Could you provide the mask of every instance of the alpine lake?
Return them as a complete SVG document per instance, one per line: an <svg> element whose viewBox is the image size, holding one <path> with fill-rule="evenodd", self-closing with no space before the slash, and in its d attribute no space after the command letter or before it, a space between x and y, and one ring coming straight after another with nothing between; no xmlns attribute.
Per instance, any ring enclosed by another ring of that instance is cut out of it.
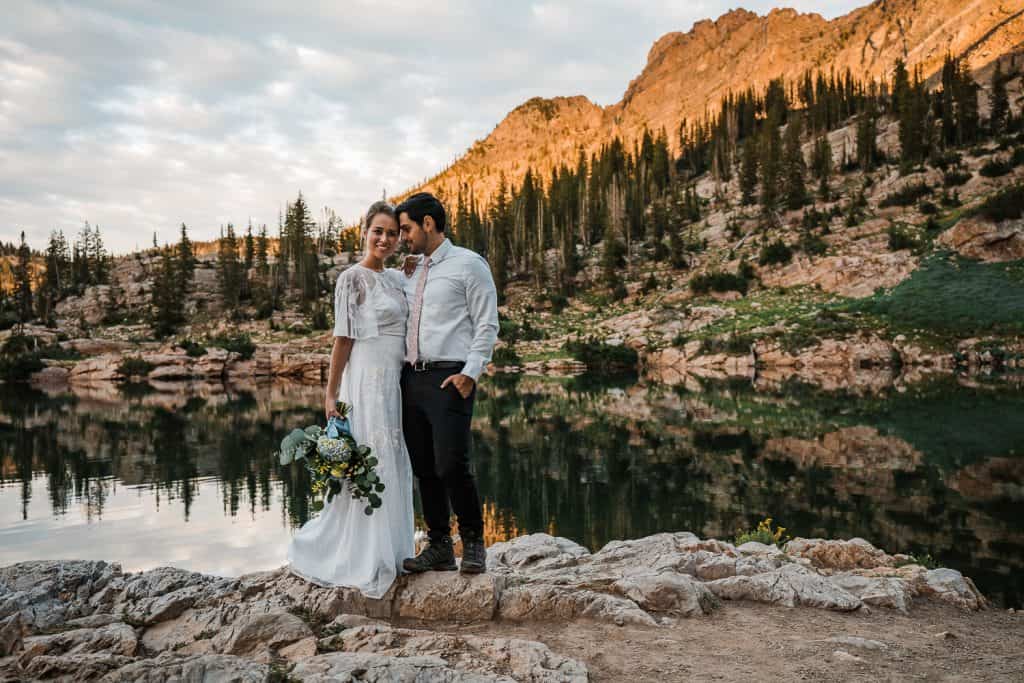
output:
<svg viewBox="0 0 1024 683"><path fill-rule="evenodd" d="M479 387L474 422L474 464L484 505L488 544L533 531L565 536L595 551L608 541L681 530L728 540L769 517L792 537L865 538L881 548L963 571L998 605L1021 608L1024 601L1024 376L943 376L907 384L892 382L824 389L793 381L689 380L675 386L646 383L633 376L546 377L499 375L485 378ZM50 393L15 385L0 385L0 565L34 559L100 559L120 563L127 572L167 565L231 576L281 566L291 534L314 513L307 474L301 465L280 466L275 452L287 431L322 421L320 386L274 382L239 388L216 383L163 386L107 384Z"/></svg>

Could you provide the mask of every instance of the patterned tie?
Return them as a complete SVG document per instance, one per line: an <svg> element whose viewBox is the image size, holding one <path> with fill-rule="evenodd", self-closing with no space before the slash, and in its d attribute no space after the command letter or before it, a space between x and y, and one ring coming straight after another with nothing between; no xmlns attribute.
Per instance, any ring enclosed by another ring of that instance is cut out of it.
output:
<svg viewBox="0 0 1024 683"><path fill-rule="evenodd" d="M406 362L413 364L419 359L419 333L424 294L427 281L427 276L431 261L429 254L422 260L422 271L417 286L407 333L407 343Z"/></svg>

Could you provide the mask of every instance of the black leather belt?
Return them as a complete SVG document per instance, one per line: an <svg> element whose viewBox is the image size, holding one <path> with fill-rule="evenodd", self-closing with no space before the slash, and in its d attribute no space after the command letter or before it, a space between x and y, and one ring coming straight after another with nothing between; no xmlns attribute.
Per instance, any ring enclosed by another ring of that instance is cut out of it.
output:
<svg viewBox="0 0 1024 683"><path fill-rule="evenodd" d="M411 369L415 372L423 372L433 370L443 370L462 369L465 364L457 361L418 361L414 363L406 363L405 366Z"/></svg>

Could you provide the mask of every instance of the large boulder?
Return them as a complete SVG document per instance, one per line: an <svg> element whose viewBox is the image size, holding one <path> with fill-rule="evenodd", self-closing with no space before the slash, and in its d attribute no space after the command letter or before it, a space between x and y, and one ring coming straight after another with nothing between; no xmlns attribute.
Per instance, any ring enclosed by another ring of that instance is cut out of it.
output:
<svg viewBox="0 0 1024 683"><path fill-rule="evenodd" d="M430 656L398 657L379 654L339 652L315 656L299 662L289 674L293 678L308 683L333 683L337 681L365 681L369 683L483 683L492 682L511 683L513 679L509 677L458 671L447 666L444 659Z"/></svg>
<svg viewBox="0 0 1024 683"><path fill-rule="evenodd" d="M792 557L803 557L809 559L814 567L821 569L834 570L868 569L876 567L892 567L896 565L896 558L875 547L864 539L858 538L847 540L834 540L797 538L788 542L783 550Z"/></svg>
<svg viewBox="0 0 1024 683"><path fill-rule="evenodd" d="M163 683L167 681L201 681L205 683L266 683L269 679L270 669L268 665L237 656L217 654L185 655L170 653L164 653L157 657L140 660L122 665L102 678L102 683Z"/></svg>
<svg viewBox="0 0 1024 683"><path fill-rule="evenodd" d="M718 597L728 600L747 600L789 607L806 606L846 612L856 610L862 606L862 601L854 595L823 576L799 564L791 563L771 572L749 576L738 576L707 582L707 587Z"/></svg>
<svg viewBox="0 0 1024 683"><path fill-rule="evenodd" d="M303 620L293 614L285 612L268 612L266 613L250 613L236 620L228 627L220 631L212 640L211 646L213 650L220 653L243 656L261 662L270 662L279 651L298 642L315 637L313 632Z"/></svg>
<svg viewBox="0 0 1024 683"><path fill-rule="evenodd" d="M978 217L965 217L937 237L938 244L948 247L968 258L989 262L1000 262L1024 259L1024 219L1010 220L994 223Z"/></svg>
<svg viewBox="0 0 1024 683"><path fill-rule="evenodd" d="M436 620L472 622L492 620L495 614L502 585L502 579L493 573L470 575L440 572L427 572L406 577L397 602L397 616L425 620Z"/></svg>

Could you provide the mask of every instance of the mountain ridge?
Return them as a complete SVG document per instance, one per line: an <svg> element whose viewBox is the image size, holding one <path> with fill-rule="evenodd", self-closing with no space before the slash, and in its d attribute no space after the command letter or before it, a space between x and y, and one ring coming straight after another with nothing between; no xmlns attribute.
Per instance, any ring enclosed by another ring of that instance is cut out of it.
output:
<svg viewBox="0 0 1024 683"><path fill-rule="evenodd" d="M666 131L671 149L678 152L678 126L715 112L722 96L751 87L760 88L779 76L791 82L806 71L853 71L857 77L886 78L897 58L904 58L910 68L920 67L926 77L938 71L946 54L966 54L970 69L978 70L1000 55L1024 47L1024 11L998 0L878 0L829 21L816 12L803 13L791 8L776 8L763 15L741 8L693 24L689 31L667 32L651 45L644 68L630 81L618 102L602 107L582 95L530 99L510 111L484 139L476 141L459 159L410 192L429 190L452 202L462 187L471 191L476 201L487 204L504 176L506 183L517 185L529 167L546 180L558 164L574 165L581 147L589 155L617 136L629 145L638 140L645 130Z"/></svg>

